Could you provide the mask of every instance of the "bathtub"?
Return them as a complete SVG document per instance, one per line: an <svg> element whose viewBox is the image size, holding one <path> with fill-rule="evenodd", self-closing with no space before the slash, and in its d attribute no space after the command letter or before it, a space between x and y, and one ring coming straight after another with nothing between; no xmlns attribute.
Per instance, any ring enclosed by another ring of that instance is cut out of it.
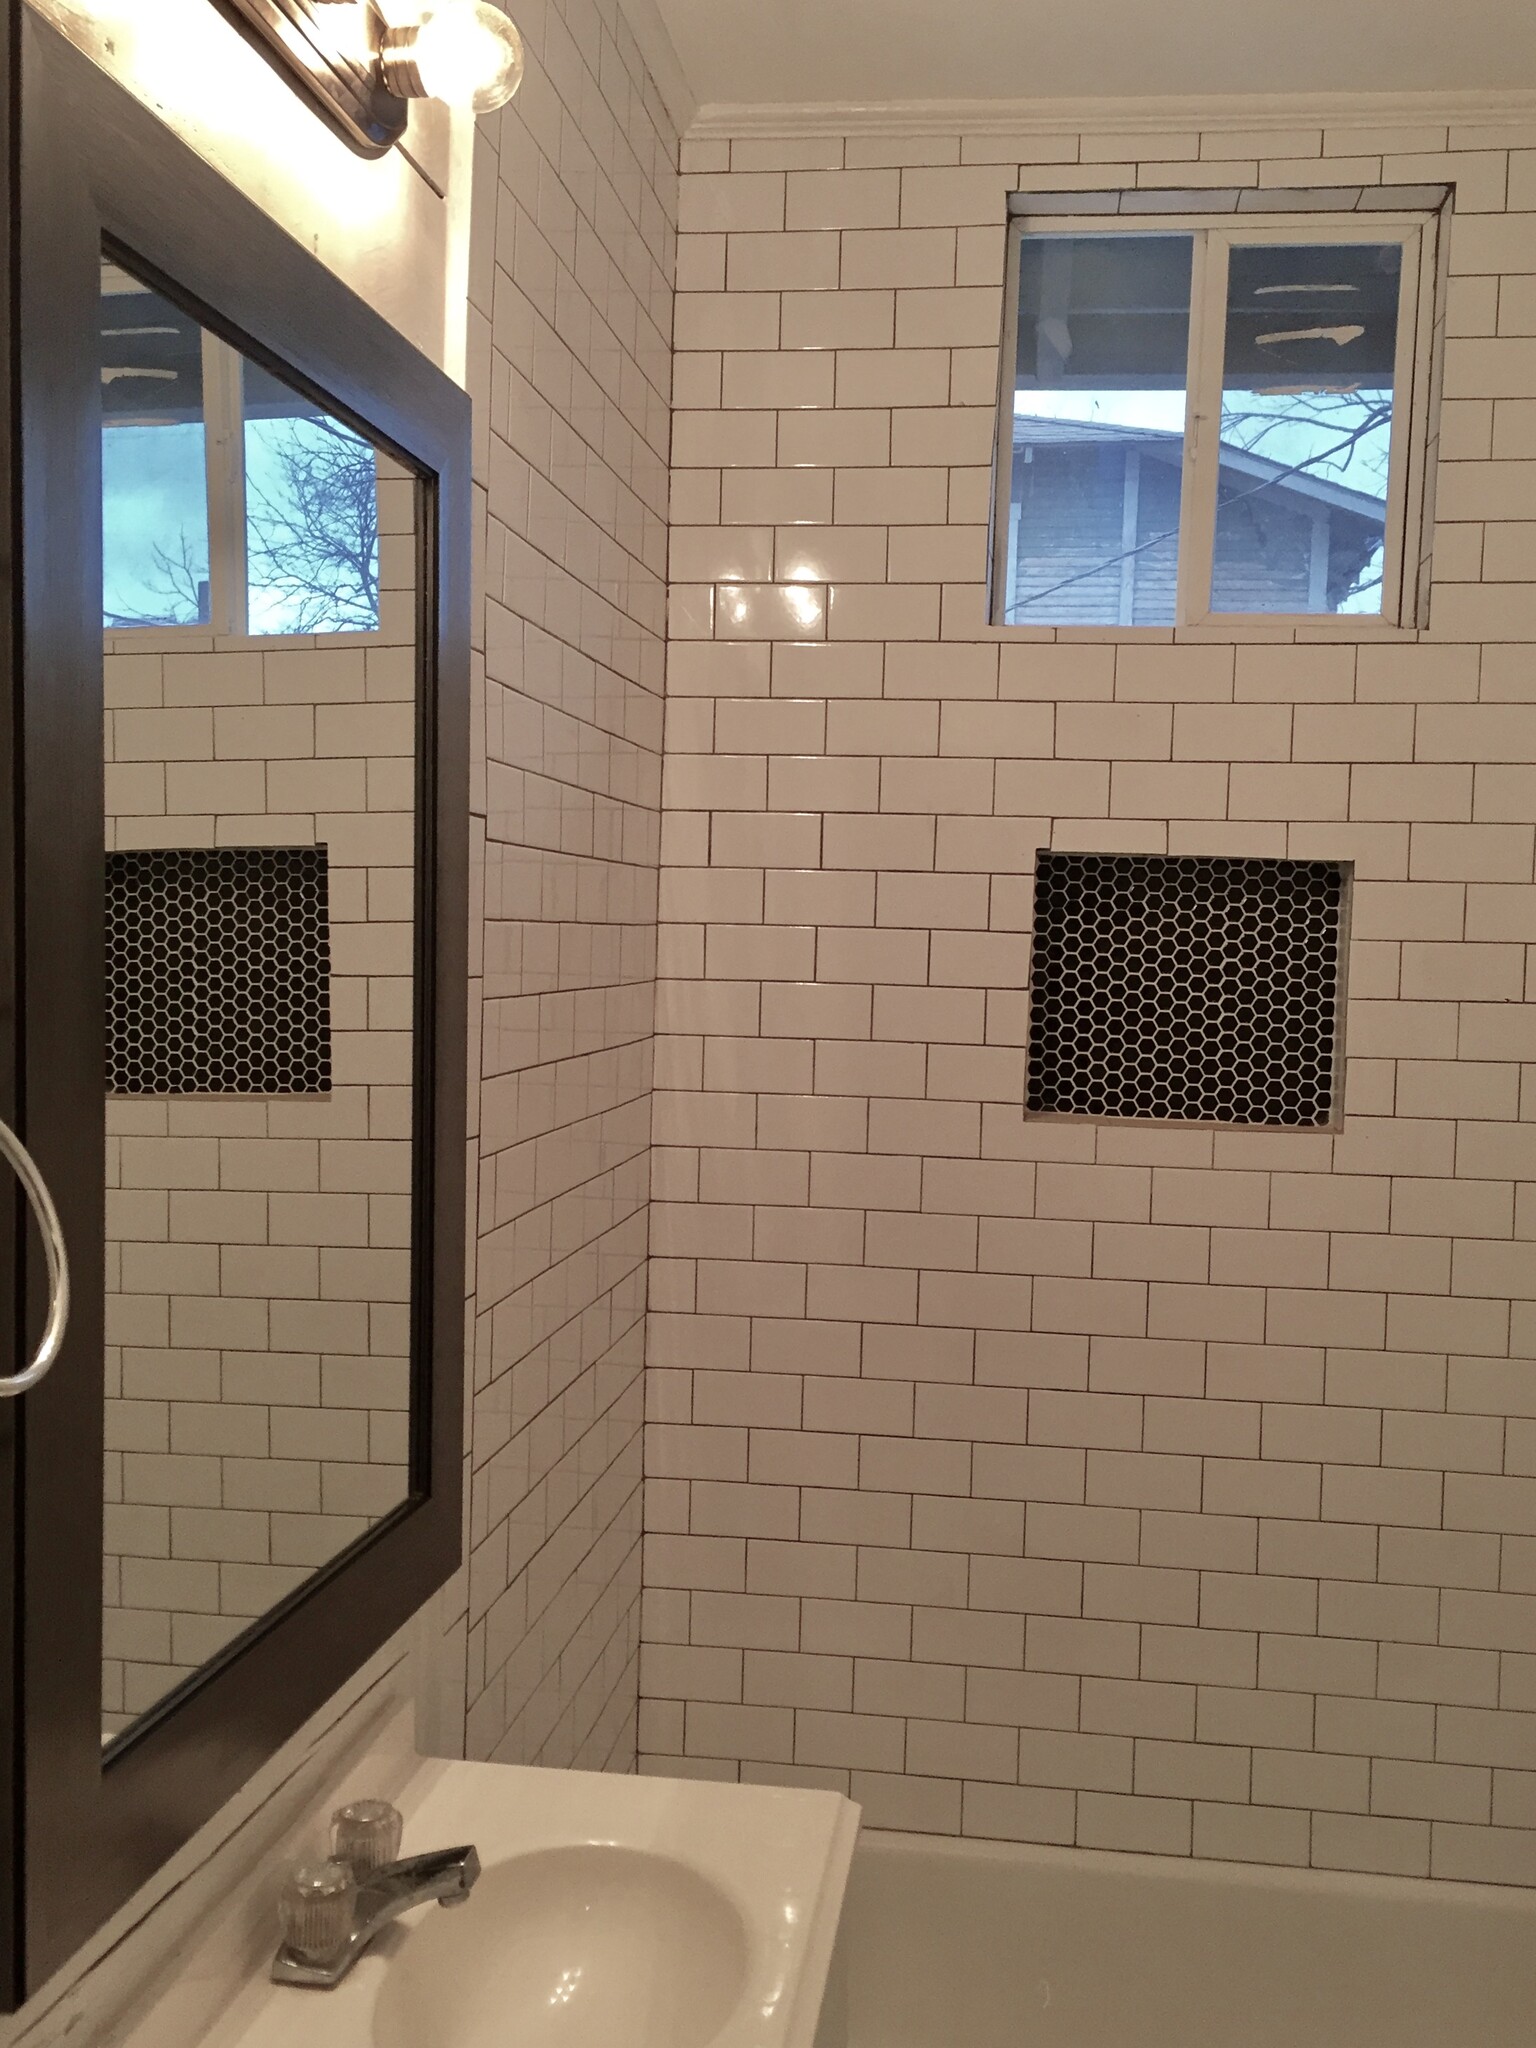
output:
<svg viewBox="0 0 1536 2048"><path fill-rule="evenodd" d="M1450 1882L1343 1875L1159 1857L866 1833L856 1851L818 2048L1120 2048L1532 2048L1536 2041L1536 1891Z"/></svg>

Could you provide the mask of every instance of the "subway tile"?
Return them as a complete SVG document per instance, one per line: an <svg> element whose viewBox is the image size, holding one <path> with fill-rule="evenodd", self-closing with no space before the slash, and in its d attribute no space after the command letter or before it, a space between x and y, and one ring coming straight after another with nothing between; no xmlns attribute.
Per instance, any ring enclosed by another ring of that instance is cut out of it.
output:
<svg viewBox="0 0 1536 2048"><path fill-rule="evenodd" d="M894 169L872 170L837 170L809 169L791 171L786 180L786 226L792 229L895 228L900 219L900 173Z"/></svg>
<svg viewBox="0 0 1536 2048"><path fill-rule="evenodd" d="M1081 1847L1185 1855L1190 1853L1192 1834L1192 1807L1185 1799L1134 1796L1086 1791L1078 1796L1077 1844Z"/></svg>
<svg viewBox="0 0 1536 2048"><path fill-rule="evenodd" d="M1133 1742L1124 1736L1025 1728L1018 1744L1018 1777L1021 1784L1126 1793L1132 1790Z"/></svg>
<svg viewBox="0 0 1536 2048"><path fill-rule="evenodd" d="M1307 1814L1248 1803L1225 1804L1197 1800L1194 1806L1192 1848L1195 1856L1221 1860L1304 1867L1310 1861L1310 1828Z"/></svg>
<svg viewBox="0 0 1536 2048"><path fill-rule="evenodd" d="M833 587L830 642L675 645L676 703L722 704L701 745L773 757L771 809L715 808L718 912L675 896L674 944L753 1005L744 1022L678 1021L664 1071L715 1079L742 1171L679 1162L675 1204L758 1202L776 1298L727 1256L657 1268L732 1331L753 1313L754 1405L696 1409L690 1428L753 1429L768 1454L811 1457L761 1482L765 1521L731 1521L734 1480L694 1479L701 1514L764 1541L798 1477L807 1569L840 1590L759 1595L813 1608L829 1633L771 1670L812 1744L783 1765L746 1726L738 1765L865 1774L917 1826L1071 1840L1073 1780L1014 1785L1001 1750L953 1747L950 1728L1062 1730L1062 1742L1140 1740L1150 1777L1082 1787L1087 1841L1305 1861L1314 1692L1320 1772L1313 1786L1321 1865L1426 1868L1502 1871L1465 1796L1520 1757L1432 1754L1433 1714L1497 1714L1499 1662L1523 1655L1525 1555L1524 1448L1505 1422L1536 1404L1509 1343L1526 1341L1514 1184L1536 1180L1513 1092L1522 1065L1531 816L1515 644L1483 653L1440 605L1435 642L1192 647L947 639L981 576L990 375L1001 298L981 223L1018 168L929 137L872 149L848 172L780 147L699 191L698 282L721 262L824 265L832 245L855 288L683 294L679 338L732 358L696 382L701 487L679 582ZM1017 1121L1032 847L1100 842L1152 819L1157 841L1356 861L1349 1128L1323 1141L1227 1136L1190 1158L1179 1134L1054 1129ZM1518 627L1519 529L1536 439L1507 380L1527 336L1471 332L1464 312L1452 341L1447 411L1441 518L1495 534L1457 557L1463 575L1513 566L1477 597L1439 575L1476 633ZM1266 181L1340 179L1385 140L1320 134L1199 139L1212 178L1263 155ZM811 1691L854 1654L887 1667L866 1697L871 1753L818 1751ZM1457 222L1463 275L1496 245L1493 149L1461 158L1481 207ZM773 1415L802 1328L826 1375L807 1384L802 1434ZM1246 1746L1297 1760L1274 1799L1226 1774ZM1401 131L1393 176L1452 176L1434 135ZM806 1478L857 1430L868 1492ZM772 453L717 416L777 413ZM963 1658L1013 1655L1022 1622L1026 1670L978 1666L960 1698ZM866 1270L831 1256L867 1209ZM792 1541L759 1558L772 1584L796 1584ZM753 1158L782 1161L793 1181L746 1192ZM908 1716L932 1730L922 1778L903 1748ZM1370 1758L1450 1776L1385 1775L1370 1812ZM1090 1628L1140 1629L1138 1663L1113 1670L1121 1640ZM769 872L752 914L728 906L753 869ZM810 1263L815 1326L795 1323L801 1263ZM818 1040L817 1096L787 1067ZM888 445L859 441L892 406L904 416ZM663 1104L657 1128L685 1148L696 1136ZM783 1048L758 1068L744 1042L760 1031ZM849 1546L861 1545L856 1602L841 1591ZM1441 1599L1459 1641L1426 1639ZM1136 1416L1128 1442L1100 1434L1115 1413ZM912 1602L928 1617L913 1665Z"/></svg>
<svg viewBox="0 0 1536 2048"><path fill-rule="evenodd" d="M1313 1817L1312 1858L1314 1868L1380 1872L1384 1874L1427 1876L1429 1869L1429 1822L1421 1820L1399 1820L1320 1812Z"/></svg>
<svg viewBox="0 0 1536 2048"><path fill-rule="evenodd" d="M1388 1643L1380 1646L1377 1676L1377 1692L1382 1699L1442 1703L1447 1705L1492 1707L1498 1704L1498 1659L1494 1653L1475 1649Z"/></svg>

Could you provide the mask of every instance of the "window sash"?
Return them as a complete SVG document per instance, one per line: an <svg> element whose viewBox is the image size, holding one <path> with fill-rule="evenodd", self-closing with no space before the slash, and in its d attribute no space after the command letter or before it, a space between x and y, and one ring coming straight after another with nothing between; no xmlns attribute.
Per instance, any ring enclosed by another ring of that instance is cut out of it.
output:
<svg viewBox="0 0 1536 2048"><path fill-rule="evenodd" d="M1412 380L1418 330L1418 225L1381 227L1372 216L1353 215L1283 227L1207 229L1197 243L1184 477L1185 511L1181 522L1178 615L1181 623L1199 626L1253 627L1280 622L1347 618L1367 629L1401 622L1405 575L1406 451L1411 432ZM1396 243L1403 251L1400 273L1380 609L1377 613L1267 612L1214 611L1212 604L1230 261L1234 247L1357 245Z"/></svg>
<svg viewBox="0 0 1536 2048"><path fill-rule="evenodd" d="M1171 214L1014 217L1010 222L1000 374L999 426L993 522L992 623L996 630L1036 634L1089 631L1097 637L1120 633L1186 631L1227 638L1279 632L1289 637L1363 638L1416 625L1423 598L1420 589L1435 237L1425 216L1384 211L1225 218ZM1020 249L1026 237L1190 234L1194 240L1175 627L1056 626L1047 621L1011 622L1005 617L1013 543L1014 402L1017 389ZM1233 247L1396 244L1402 248L1380 613L1214 611L1212 599L1229 266Z"/></svg>

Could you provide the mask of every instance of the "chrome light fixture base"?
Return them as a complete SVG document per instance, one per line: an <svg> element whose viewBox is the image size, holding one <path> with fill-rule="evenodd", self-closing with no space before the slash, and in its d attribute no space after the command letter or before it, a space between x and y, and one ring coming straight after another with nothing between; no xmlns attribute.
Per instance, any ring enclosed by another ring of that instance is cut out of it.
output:
<svg viewBox="0 0 1536 2048"><path fill-rule="evenodd" d="M406 132L409 102L388 88L380 59L390 31L373 0L358 0L356 5L338 5L335 0L213 0L250 37L357 152L370 157L382 157Z"/></svg>

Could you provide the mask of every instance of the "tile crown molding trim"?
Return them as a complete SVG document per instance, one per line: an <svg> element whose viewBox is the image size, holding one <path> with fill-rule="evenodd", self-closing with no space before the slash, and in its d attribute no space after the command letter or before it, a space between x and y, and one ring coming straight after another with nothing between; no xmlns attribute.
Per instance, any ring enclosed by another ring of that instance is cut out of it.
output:
<svg viewBox="0 0 1536 2048"><path fill-rule="evenodd" d="M700 112L698 100L689 82L656 0L619 0L619 5L663 103L680 136L686 135Z"/></svg>
<svg viewBox="0 0 1536 2048"><path fill-rule="evenodd" d="M917 100L882 103L708 104L699 107L685 134L689 140L847 135L1029 135L1099 131L1156 133L1180 127L1216 132L1312 127L1530 124L1536 146L1536 89L1479 92L1220 96L1031 100ZM654 5L654 0L623 0L627 10Z"/></svg>

